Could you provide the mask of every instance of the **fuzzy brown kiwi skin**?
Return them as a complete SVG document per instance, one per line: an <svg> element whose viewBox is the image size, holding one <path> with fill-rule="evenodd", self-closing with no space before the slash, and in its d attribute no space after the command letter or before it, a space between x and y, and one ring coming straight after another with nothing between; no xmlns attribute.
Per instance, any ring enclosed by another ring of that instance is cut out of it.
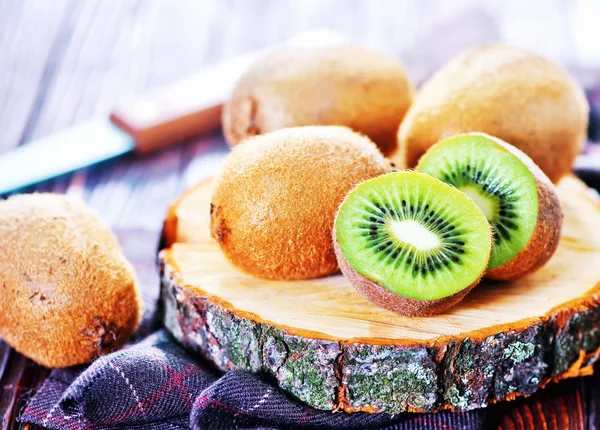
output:
<svg viewBox="0 0 600 430"><path fill-rule="evenodd" d="M560 202L554 186L550 180L538 166L523 152L517 148L495 137L479 133L482 135L493 140L499 145L518 157L529 169L533 174L536 182L538 198L538 215L537 222L531 237L525 248L511 260L503 265L487 271L484 278L503 281L515 280L534 272L547 263L558 247L562 225L563 217Z"/></svg>
<svg viewBox="0 0 600 430"><path fill-rule="evenodd" d="M393 151L397 145L396 134L398 126L412 102L414 88L404 67L397 59L356 46L337 46L313 48L286 48L267 55L242 76L235 88L230 99L223 107L222 120L226 142L232 147L249 137L288 127L314 125L338 125L347 126L373 140L385 156Z"/></svg>
<svg viewBox="0 0 600 430"><path fill-rule="evenodd" d="M358 292L374 304L398 314L410 317L424 317L439 314L454 306L462 300L479 283L481 276L472 284L464 289L452 295L435 300L419 300L408 298L392 292L368 279L360 274L352 267L343 254L336 239L334 233L334 249L339 266L343 274Z"/></svg>
<svg viewBox="0 0 600 430"><path fill-rule="evenodd" d="M16 195L0 203L0 301L2 308L0 315L0 334L8 344L24 355L38 363L50 368L65 367L84 363L121 347L138 327L141 317L141 298L134 269L123 254L117 240L107 227L102 224L97 215L81 202L64 196L51 194Z"/></svg>
<svg viewBox="0 0 600 430"><path fill-rule="evenodd" d="M240 269L247 273L264 279L285 280L311 279L338 271L338 267L331 241L331 232L338 207L350 189L360 182L389 172L391 167L373 142L345 127L333 126L310 126L289 128L254 137L233 149L215 179L211 201L211 234L218 242L226 257Z"/></svg>
<svg viewBox="0 0 600 430"><path fill-rule="evenodd" d="M427 149L442 139L460 133L475 131L484 132L498 137L518 147L531 157L554 183L571 170L575 159L582 149L586 136L589 107L581 87L563 70L549 61L526 50L500 45L490 45L471 50L457 57L445 66L424 84L398 130L398 148L390 156L400 168L414 167Z"/></svg>

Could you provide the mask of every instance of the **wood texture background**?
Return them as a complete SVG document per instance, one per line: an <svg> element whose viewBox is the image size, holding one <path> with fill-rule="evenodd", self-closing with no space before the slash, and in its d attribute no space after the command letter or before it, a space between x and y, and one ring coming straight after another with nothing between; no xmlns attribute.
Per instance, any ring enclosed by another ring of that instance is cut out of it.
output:
<svg viewBox="0 0 600 430"><path fill-rule="evenodd" d="M397 55L403 59L415 80L421 81L441 64L461 50L484 42L505 41L531 48L565 65L587 86L600 83L600 36L598 29L600 2L593 0L494 0L488 1L462 0L439 1L425 0L106 0L0 0L0 152L92 117L106 115L116 101L185 76L207 65L249 50L268 45L311 27L324 26L344 32L356 41ZM158 154L147 157L128 156L52 180L26 190L65 192L82 196L119 233L128 256L147 270L141 274L144 281L157 284L153 263L153 245L167 206L179 193L215 171L226 150L219 133L191 142L184 143ZM20 428L15 419L19 411L47 376L48 370L36 366L0 342L0 420L2 428Z"/></svg>

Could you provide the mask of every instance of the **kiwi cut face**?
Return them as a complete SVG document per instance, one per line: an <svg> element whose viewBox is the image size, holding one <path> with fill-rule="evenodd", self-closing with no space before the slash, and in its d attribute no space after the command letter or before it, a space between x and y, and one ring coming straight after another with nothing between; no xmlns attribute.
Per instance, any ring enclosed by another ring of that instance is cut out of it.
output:
<svg viewBox="0 0 600 430"><path fill-rule="evenodd" d="M450 296L471 286L479 280L488 263L491 246L491 232L485 217L477 205L463 193L430 176L410 171L387 174L364 182L351 191L340 207L336 220L335 231L337 245L350 266L363 277L392 292L407 298L417 300L435 300Z"/></svg>
<svg viewBox="0 0 600 430"><path fill-rule="evenodd" d="M507 263L523 250L532 236L537 220L539 202L535 177L526 165L515 155L487 135L471 133L452 137L436 144L422 157L417 167L417 171L431 175L453 186L467 194L479 206L491 225L494 233L494 244L488 268L493 269Z"/></svg>

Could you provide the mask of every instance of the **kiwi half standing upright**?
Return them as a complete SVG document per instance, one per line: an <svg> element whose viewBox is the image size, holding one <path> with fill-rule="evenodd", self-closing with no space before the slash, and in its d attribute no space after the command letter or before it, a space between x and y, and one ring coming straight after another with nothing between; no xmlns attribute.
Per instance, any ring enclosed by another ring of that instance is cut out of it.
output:
<svg viewBox="0 0 600 430"><path fill-rule="evenodd" d="M215 180L211 203L211 234L219 243L226 257L243 271L262 278L286 280L314 278L335 272L338 268L331 241L331 232L337 208L347 193L359 182L391 171L390 164L371 141L345 127L329 126L288 128L252 138L232 150Z"/></svg>
<svg viewBox="0 0 600 430"><path fill-rule="evenodd" d="M427 149L440 140L460 133L473 132L483 132L497 137L517 147L528 155L554 183L571 170L575 159L585 144L589 107L582 88L562 69L548 60L524 49L500 45L490 45L471 50L458 56L441 69L423 85L400 127L398 133L399 147L391 157L399 167L414 167Z"/></svg>
<svg viewBox="0 0 600 430"><path fill-rule="evenodd" d="M396 146L396 131L412 101L413 87L403 65L395 58L356 46L331 46L314 48L286 48L266 56L244 74L236 86L230 99L224 106L222 120L225 137L230 146L234 146L247 137L262 134L286 127L313 125L338 125L347 126L373 140L385 155L391 152Z"/></svg>
<svg viewBox="0 0 600 430"><path fill-rule="evenodd" d="M492 243L490 226L479 207L463 193L431 176L412 171L387 174L364 182L351 191L341 205L336 217L333 239L335 250L341 270L354 287L369 300L382 307L406 316L424 316L440 313L459 302L479 282L488 264Z"/></svg>
<svg viewBox="0 0 600 430"><path fill-rule="evenodd" d="M501 140L482 133L472 133L455 136L437 143L422 157L417 167L417 171L434 176L464 192L478 204L494 229L494 245L486 278L501 280L511 280L519 278L540 268L550 259L558 246L562 223L562 215L559 198L552 183L526 154Z"/></svg>

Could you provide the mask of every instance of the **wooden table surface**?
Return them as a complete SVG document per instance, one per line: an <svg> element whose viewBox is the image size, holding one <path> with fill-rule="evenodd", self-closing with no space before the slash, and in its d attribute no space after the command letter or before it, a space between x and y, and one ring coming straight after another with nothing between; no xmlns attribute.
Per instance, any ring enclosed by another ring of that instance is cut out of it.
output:
<svg viewBox="0 0 600 430"><path fill-rule="evenodd" d="M600 16L600 2L556 0L515 1L343 0L52 0L0 0L0 153L92 117L106 116L117 101L150 88L166 84L195 72L204 66L246 51L266 46L312 27L329 27L345 33L355 41L396 55L403 59L415 80L420 81L459 51L481 43L503 41L529 47L565 65L586 85L600 84L600 38L597 27ZM147 157L127 156L40 184L24 191L48 191L78 195L100 212L102 217L119 235L128 256L142 269L141 278L148 285L158 285L153 265L155 244L167 205L181 192L214 172L226 151L220 133L216 132ZM2 428L21 428L16 418L28 399L41 385L49 372L21 356L0 341L0 415Z"/></svg>

